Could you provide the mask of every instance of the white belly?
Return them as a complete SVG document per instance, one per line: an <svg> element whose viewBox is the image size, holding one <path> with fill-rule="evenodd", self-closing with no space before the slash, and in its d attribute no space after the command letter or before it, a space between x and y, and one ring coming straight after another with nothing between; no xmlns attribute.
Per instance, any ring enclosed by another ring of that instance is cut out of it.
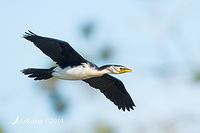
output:
<svg viewBox="0 0 200 133"><path fill-rule="evenodd" d="M91 68L86 64L84 62L84 66L81 65L76 67L68 67L63 69L59 67L59 66L55 68L53 73L51 74L55 77L60 79L69 80L82 80L94 77L99 77L106 73L104 73L95 69L96 68Z"/></svg>

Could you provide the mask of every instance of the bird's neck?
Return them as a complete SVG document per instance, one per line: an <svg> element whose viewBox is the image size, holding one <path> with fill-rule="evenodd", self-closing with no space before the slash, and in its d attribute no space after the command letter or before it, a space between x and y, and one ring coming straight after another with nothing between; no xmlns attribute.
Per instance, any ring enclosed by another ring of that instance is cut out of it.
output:
<svg viewBox="0 0 200 133"><path fill-rule="evenodd" d="M101 73L104 74L111 74L111 70L110 72L108 69L105 69L101 70Z"/></svg>
<svg viewBox="0 0 200 133"><path fill-rule="evenodd" d="M114 67L112 66L114 65L103 65L105 66L101 66L99 69L99 71L100 71L105 74L116 74L116 72L114 71L116 71Z"/></svg>

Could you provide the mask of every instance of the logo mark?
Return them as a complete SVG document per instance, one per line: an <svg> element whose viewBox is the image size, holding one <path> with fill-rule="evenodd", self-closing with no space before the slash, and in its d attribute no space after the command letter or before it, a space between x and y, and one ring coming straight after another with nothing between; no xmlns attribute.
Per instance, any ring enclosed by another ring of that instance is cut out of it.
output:
<svg viewBox="0 0 200 133"><path fill-rule="evenodd" d="M13 125L14 125L18 123L19 119L19 117L17 117L15 121L12 123L10 124Z"/></svg>

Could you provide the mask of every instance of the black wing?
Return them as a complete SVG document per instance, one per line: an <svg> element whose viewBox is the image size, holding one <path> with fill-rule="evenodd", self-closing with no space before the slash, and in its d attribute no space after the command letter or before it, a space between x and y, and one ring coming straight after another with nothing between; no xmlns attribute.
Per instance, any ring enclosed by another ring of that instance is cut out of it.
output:
<svg viewBox="0 0 200 133"><path fill-rule="evenodd" d="M44 37L39 36L30 31L28 32L30 33L25 32L24 38L34 43L42 52L48 56L60 66L63 68L67 66L79 65L80 64L84 62L86 62L86 60L75 51L67 42L55 39Z"/></svg>
<svg viewBox="0 0 200 133"><path fill-rule="evenodd" d="M104 75L100 77L97 77L84 80L83 80L91 86L97 89L100 89L101 92L116 105L117 105L119 109L123 109L124 112L126 108L129 112L131 108L132 110L134 105L135 107L135 105L130 96L126 90L122 82L118 79L111 76L107 74Z"/></svg>

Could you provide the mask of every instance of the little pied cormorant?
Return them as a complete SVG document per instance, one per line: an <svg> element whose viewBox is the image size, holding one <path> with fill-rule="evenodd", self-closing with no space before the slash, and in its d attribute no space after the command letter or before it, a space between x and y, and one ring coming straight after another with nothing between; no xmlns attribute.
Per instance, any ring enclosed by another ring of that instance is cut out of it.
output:
<svg viewBox="0 0 200 133"><path fill-rule="evenodd" d="M81 80L87 83L92 87L98 89L120 109L124 111L127 109L129 112L135 105L122 82L118 79L109 75L110 74L121 74L127 72L132 72L132 70L120 65L107 65L99 67L92 63L88 61L78 54L67 42L55 39L44 37L37 35L30 31L25 33L23 37L28 40L34 43L35 46L37 47L45 54L58 64L58 66L47 69L42 69L30 68L22 70L22 73L35 80L41 80L48 79L52 77L67 80Z"/></svg>

